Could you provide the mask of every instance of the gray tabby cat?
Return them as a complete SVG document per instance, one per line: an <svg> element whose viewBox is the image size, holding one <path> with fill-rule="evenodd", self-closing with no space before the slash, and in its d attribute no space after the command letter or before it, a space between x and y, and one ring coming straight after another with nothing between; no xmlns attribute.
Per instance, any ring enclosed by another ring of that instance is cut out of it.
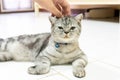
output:
<svg viewBox="0 0 120 80"><path fill-rule="evenodd" d="M50 66L52 65L61 64L72 63L73 68L73 72L74 76L79 77L81 77L80 78L85 76L85 71L84 69L87 64L87 60L86 56L83 52L79 47L78 39L81 31L81 24L82 14L79 14L78 16L72 17L69 16L60 18L53 17L49 17L50 21L52 25L51 30L51 35L50 33L46 33L33 35L23 35L15 37L13 37L5 39L0 39L0 61L7 61L11 60L20 61L34 61L36 65L29 68L28 69L28 73L33 74L44 74L49 72L50 70Z"/></svg>

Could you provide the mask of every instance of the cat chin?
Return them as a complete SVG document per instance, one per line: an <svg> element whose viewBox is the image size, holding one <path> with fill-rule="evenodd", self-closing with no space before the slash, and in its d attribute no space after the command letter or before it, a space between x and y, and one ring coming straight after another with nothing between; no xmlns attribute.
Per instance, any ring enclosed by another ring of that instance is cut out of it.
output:
<svg viewBox="0 0 120 80"><path fill-rule="evenodd" d="M75 39L71 38L58 38L54 39L54 41L62 43L71 43L75 42Z"/></svg>

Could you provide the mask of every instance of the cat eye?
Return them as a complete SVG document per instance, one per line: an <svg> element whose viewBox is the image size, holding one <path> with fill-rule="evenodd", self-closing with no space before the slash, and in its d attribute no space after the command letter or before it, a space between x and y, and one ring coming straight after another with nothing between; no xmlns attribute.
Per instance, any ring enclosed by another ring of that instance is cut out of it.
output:
<svg viewBox="0 0 120 80"><path fill-rule="evenodd" d="M77 27L71 27L71 30L73 30Z"/></svg>
<svg viewBox="0 0 120 80"><path fill-rule="evenodd" d="M60 26L57 28L62 29L64 28Z"/></svg>

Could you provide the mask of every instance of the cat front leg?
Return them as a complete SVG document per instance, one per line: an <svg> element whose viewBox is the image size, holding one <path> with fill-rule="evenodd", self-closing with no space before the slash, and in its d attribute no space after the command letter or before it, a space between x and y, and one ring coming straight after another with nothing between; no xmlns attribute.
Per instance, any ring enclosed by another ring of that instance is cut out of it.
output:
<svg viewBox="0 0 120 80"><path fill-rule="evenodd" d="M50 60L46 57L41 57L37 58L35 62L35 66L32 66L28 68L28 72L29 74L38 75L44 74L49 72L50 70L50 64L51 66Z"/></svg>
<svg viewBox="0 0 120 80"><path fill-rule="evenodd" d="M11 53L7 52L0 52L0 62L8 61L13 60L13 55Z"/></svg>
<svg viewBox="0 0 120 80"><path fill-rule="evenodd" d="M86 59L82 59L80 58L76 60L72 63L73 69L73 75L76 77L80 78L85 77L86 73L85 74L85 69L84 69L87 64L87 60Z"/></svg>

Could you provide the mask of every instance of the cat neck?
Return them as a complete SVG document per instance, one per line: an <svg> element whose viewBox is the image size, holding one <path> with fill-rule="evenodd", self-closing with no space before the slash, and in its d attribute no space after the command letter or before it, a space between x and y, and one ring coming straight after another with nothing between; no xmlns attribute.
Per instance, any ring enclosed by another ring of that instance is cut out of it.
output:
<svg viewBox="0 0 120 80"><path fill-rule="evenodd" d="M62 46L67 46L73 44L71 43L67 43L55 42L54 40L55 47L58 48Z"/></svg>
<svg viewBox="0 0 120 80"><path fill-rule="evenodd" d="M61 53L70 53L74 51L79 48L79 46L78 42L66 43L56 42L54 41L53 45L56 51L57 51Z"/></svg>
<svg viewBox="0 0 120 80"><path fill-rule="evenodd" d="M51 46L55 46L53 47L60 49L58 48L62 48L71 47L69 46L75 47L73 46L79 47L79 45L78 41L74 41L69 43L65 42L63 42L55 41L51 36L49 43L53 45Z"/></svg>

